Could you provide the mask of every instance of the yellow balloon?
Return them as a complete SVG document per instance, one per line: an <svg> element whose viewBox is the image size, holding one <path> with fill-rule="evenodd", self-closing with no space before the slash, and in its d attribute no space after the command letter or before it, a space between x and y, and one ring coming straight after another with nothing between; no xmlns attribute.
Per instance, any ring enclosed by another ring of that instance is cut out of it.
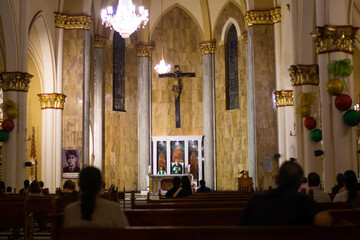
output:
<svg viewBox="0 0 360 240"><path fill-rule="evenodd" d="M304 118L309 116L311 112L311 110L310 106L306 105L300 105L302 106L298 107L297 112L298 112L300 116Z"/></svg>
<svg viewBox="0 0 360 240"><path fill-rule="evenodd" d="M5 112L7 117L11 119L14 119L18 117L19 116L19 112L18 109L11 107L12 108L8 108L6 112Z"/></svg>
<svg viewBox="0 0 360 240"><path fill-rule="evenodd" d="M335 96L340 95L343 91L344 87L342 81L338 79L330 79L327 84L326 89L328 93Z"/></svg>

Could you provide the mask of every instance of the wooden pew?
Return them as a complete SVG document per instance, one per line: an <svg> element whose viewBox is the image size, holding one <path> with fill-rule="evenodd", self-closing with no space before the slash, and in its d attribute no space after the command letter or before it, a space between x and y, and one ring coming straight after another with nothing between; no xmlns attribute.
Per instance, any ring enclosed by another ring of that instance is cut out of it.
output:
<svg viewBox="0 0 360 240"><path fill-rule="evenodd" d="M0 228L3 229L13 228L12 237L16 238L20 236L20 229L23 228L23 236L25 240L32 239L33 237L33 213L28 214L27 205L27 198L18 196L16 197L8 197L0 199Z"/></svg>
<svg viewBox="0 0 360 240"><path fill-rule="evenodd" d="M342 240L356 240L360 239L358 224L351 226L334 226L329 228L325 228L314 226L284 226L250 227L228 226L197 226L193 227L189 226L155 227L128 227L121 229L85 229L79 228L67 229L61 228L57 229L54 240L76 240L83 239L92 240L99 239L108 240L118 239L145 240L149 239L164 240L172 239L173 240L204 240L236 240L242 239L261 240L267 239L288 240L317 240L321 239Z"/></svg>
<svg viewBox="0 0 360 240"><path fill-rule="evenodd" d="M125 213L131 226L207 226L214 226L218 225L235 226L237 225L243 211L243 208L216 208L212 209L138 209L126 210Z"/></svg>

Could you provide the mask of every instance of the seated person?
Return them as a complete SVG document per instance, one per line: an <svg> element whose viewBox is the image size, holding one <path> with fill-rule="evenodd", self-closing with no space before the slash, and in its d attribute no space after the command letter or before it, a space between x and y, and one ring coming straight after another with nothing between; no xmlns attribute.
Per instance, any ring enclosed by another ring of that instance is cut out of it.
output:
<svg viewBox="0 0 360 240"><path fill-rule="evenodd" d="M166 171L165 171L163 166L161 166L159 171L158 172L159 175L163 175L166 174Z"/></svg>
<svg viewBox="0 0 360 240"><path fill-rule="evenodd" d="M315 223L316 225L325 226L331 226L332 222L332 218L328 212L323 210L318 204L307 196L298 192L299 187L301 183L300 179L303 175L303 171L300 165L294 162L287 161L282 164L276 177L278 188L274 190L267 191L256 195L250 200L245 208L238 225L306 225Z"/></svg>
<svg viewBox="0 0 360 240"><path fill-rule="evenodd" d="M309 190L310 189L308 185L308 181L306 177L305 176L301 177L301 181L300 179L301 184L298 190L298 192L300 192L304 194L307 194Z"/></svg>
<svg viewBox="0 0 360 240"><path fill-rule="evenodd" d="M12 194L12 187L10 186L8 186L6 192L6 194Z"/></svg>
<svg viewBox="0 0 360 240"><path fill-rule="evenodd" d="M206 187L206 184L204 180L200 180L200 186L197 190L197 192L209 192L211 191L210 188Z"/></svg>
<svg viewBox="0 0 360 240"><path fill-rule="evenodd" d="M167 191L166 195L164 196L169 197L183 197L188 195L186 191L179 185L181 185L181 181L180 177L174 177L173 180L173 187Z"/></svg>
<svg viewBox="0 0 360 240"><path fill-rule="evenodd" d="M79 185L81 193L80 200L72 203L66 206L65 210L63 227L66 228L88 227L101 228L121 228L129 225L126 216L118 203L113 202L99 197L99 193L101 192L103 182L100 170L94 167L90 166L82 169L79 178Z"/></svg>
<svg viewBox="0 0 360 240"><path fill-rule="evenodd" d="M28 196L44 196L42 192L38 181L37 180L33 180L35 181L32 181L29 187L28 192Z"/></svg>
<svg viewBox="0 0 360 240"><path fill-rule="evenodd" d="M67 150L66 153L66 161L68 165L68 166L63 168L63 171L64 173L69 172L80 172L80 168L78 167L79 163L78 156L77 157L77 152L74 150Z"/></svg>
<svg viewBox="0 0 360 240"><path fill-rule="evenodd" d="M181 163L179 163L179 161L176 157L175 162L176 163L172 164L172 168L171 173L174 174L182 174L182 170L183 168Z"/></svg>
<svg viewBox="0 0 360 240"><path fill-rule="evenodd" d="M349 170L345 172L344 176L345 176L344 180L345 190L336 194L333 200L333 202L356 202L357 188L358 184L357 179L355 172Z"/></svg>
<svg viewBox="0 0 360 240"><path fill-rule="evenodd" d="M21 195L25 195L27 193L30 183L30 181L28 180L24 180L24 184L23 182L24 186L24 188L20 189L19 194Z"/></svg>
<svg viewBox="0 0 360 240"><path fill-rule="evenodd" d="M79 193L76 190L76 186L75 182L71 181L73 180L68 180L63 184L63 188L60 192L61 195L76 195Z"/></svg>
<svg viewBox="0 0 360 240"><path fill-rule="evenodd" d="M320 177L317 173L313 172L308 175L308 184L311 189L312 189L313 193L313 197L314 201L318 203L325 202L331 202L330 196L320 189Z"/></svg>
<svg viewBox="0 0 360 240"><path fill-rule="evenodd" d="M181 179L181 185L182 189L186 192L186 196L191 195L193 191L192 189L193 189L192 187L188 176L182 176Z"/></svg>
<svg viewBox="0 0 360 240"><path fill-rule="evenodd" d="M339 193L340 189L343 188L344 184L344 174L340 173L336 176L337 185L335 185L332 189L332 194L336 194Z"/></svg>

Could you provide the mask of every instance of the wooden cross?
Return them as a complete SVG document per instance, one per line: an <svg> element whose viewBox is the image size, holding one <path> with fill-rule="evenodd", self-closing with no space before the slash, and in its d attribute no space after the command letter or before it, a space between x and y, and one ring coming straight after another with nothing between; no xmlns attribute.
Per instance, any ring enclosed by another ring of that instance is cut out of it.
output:
<svg viewBox="0 0 360 240"><path fill-rule="evenodd" d="M176 128L180 128L180 97L182 89L182 86L181 79L185 77L195 77L195 73L184 73L180 72L180 67L179 65L175 65L174 67L175 69L174 73L171 73L159 74L159 78L166 78L164 77L173 78L174 80L174 82L170 90L174 93L175 97L175 112Z"/></svg>

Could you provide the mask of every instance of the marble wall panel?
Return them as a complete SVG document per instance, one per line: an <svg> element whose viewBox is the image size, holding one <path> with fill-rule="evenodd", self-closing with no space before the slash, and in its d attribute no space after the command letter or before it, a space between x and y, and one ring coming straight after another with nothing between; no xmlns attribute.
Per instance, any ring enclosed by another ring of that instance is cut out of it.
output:
<svg viewBox="0 0 360 240"><path fill-rule="evenodd" d="M125 62L125 108L126 112L113 111L113 69L112 65L113 51L112 41L108 41L103 49L103 63L105 91L105 119L104 123L105 153L105 165L104 169L105 183L106 188L113 184L121 190L124 188L128 191L132 189L137 189L138 156L137 141L137 61L136 48L131 45L126 45ZM131 42L138 41L131 35Z"/></svg>
<svg viewBox="0 0 360 240"><path fill-rule="evenodd" d="M152 55L152 63L154 67L161 59L162 51L165 60L173 66L179 64L182 72L195 72L196 76L193 78L182 78L183 89L180 98L180 114L181 128L176 128L175 123L175 98L169 89L169 80L166 78L159 78L157 73L153 70L152 75L152 136L158 136L181 135L203 135L203 129L202 123L203 119L202 98L202 58L199 45L201 41L200 31L189 15L178 7L174 7L170 12L166 13L156 27L152 36L152 41L155 45Z"/></svg>
<svg viewBox="0 0 360 240"><path fill-rule="evenodd" d="M244 22L244 17L237 6L230 2L223 10L219 17L215 27L214 35L217 42L215 58L215 90L216 112L216 136L217 186L218 190L237 190L237 177L239 177L239 171L248 170L247 122L247 104L246 81L246 52L245 43L239 40L238 45L239 52L238 53L239 99L239 109L226 110L225 74L225 46L221 39L221 33L227 20L231 17L235 19L239 25L242 32L246 30Z"/></svg>

